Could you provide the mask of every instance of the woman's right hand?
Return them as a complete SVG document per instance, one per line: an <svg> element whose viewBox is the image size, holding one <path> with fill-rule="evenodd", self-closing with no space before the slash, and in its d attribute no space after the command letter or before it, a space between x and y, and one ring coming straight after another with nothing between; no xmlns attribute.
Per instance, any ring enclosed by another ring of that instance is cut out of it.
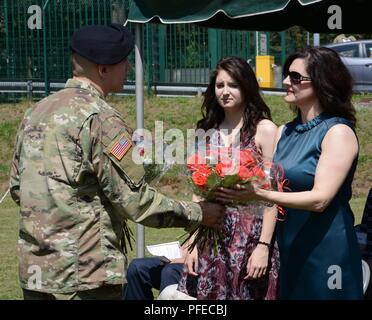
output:
<svg viewBox="0 0 372 320"><path fill-rule="evenodd" d="M198 273L196 272L198 269L198 258L197 247L195 246L191 253L188 251L187 251L185 259L185 264L187 268L188 273L193 276L198 276Z"/></svg>

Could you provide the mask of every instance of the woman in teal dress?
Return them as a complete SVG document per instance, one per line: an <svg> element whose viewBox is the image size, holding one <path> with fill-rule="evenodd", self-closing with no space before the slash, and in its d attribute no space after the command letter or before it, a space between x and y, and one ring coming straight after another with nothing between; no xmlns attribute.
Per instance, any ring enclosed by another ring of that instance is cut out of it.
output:
<svg viewBox="0 0 372 320"><path fill-rule="evenodd" d="M298 117L278 130L278 141L274 159L282 167L288 183L285 193L260 189L254 186L237 186L234 190L224 189L219 192L219 200L225 203L251 199L262 199L273 202L285 209L284 220L278 222L276 231L280 254L279 299L363 299L361 258L354 227L354 217L349 204L352 193L351 187L358 156L358 142L355 133L355 110L351 102L352 90L352 78L336 52L330 49L310 47L290 56L287 60L283 70L286 77L283 82L287 88L287 94L284 99L296 108Z"/></svg>

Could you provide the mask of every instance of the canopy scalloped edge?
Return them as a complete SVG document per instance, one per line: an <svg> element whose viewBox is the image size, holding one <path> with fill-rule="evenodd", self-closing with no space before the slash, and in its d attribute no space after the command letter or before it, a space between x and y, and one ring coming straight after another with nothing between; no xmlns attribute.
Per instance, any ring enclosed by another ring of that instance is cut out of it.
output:
<svg viewBox="0 0 372 320"><path fill-rule="evenodd" d="M191 19L186 21L170 20L166 20L162 19L159 15L155 15L150 18L142 20L132 19L127 19L125 23L126 25L128 22L137 23L147 23L156 18L159 19L160 22L164 24L173 24L178 23L176 24L196 23L206 21L212 18L219 13L223 13L224 15L230 19L238 19L251 16L257 16L281 11L285 9L291 1L292 0L288 0L286 4L283 7L272 10L265 11L261 11L257 13L253 13L245 14L237 16L232 16L228 15L225 11L221 9L216 11L212 14L210 16L206 16L202 19L195 20ZM314 0L307 3L302 3L302 1L301 0L297 0L297 2L301 4L303 6L311 4L322 1L324 0Z"/></svg>

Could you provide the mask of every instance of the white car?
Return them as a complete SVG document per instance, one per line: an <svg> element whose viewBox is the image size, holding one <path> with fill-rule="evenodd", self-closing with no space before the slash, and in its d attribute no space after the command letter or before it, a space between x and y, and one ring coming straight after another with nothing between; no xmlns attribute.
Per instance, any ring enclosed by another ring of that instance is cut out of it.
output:
<svg viewBox="0 0 372 320"><path fill-rule="evenodd" d="M347 66L354 80L354 91L367 91L372 92L372 40L360 40L358 41L350 41L325 45L325 47L331 48L338 52L346 66Z"/></svg>

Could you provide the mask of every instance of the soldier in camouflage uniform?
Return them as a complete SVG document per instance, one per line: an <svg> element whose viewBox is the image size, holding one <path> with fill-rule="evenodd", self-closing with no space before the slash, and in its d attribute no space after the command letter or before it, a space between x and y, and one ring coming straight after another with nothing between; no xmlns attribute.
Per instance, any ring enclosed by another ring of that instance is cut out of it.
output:
<svg viewBox="0 0 372 320"><path fill-rule="evenodd" d="M133 37L125 27L119 25L86 27L76 32L72 39L74 78L67 81L64 89L42 100L32 109L27 111L18 132L11 172L10 185L12 198L20 207L19 260L19 276L25 299L106 299L120 298L126 272L127 260L125 249L126 219L152 227L181 227L192 228L201 223L214 227L221 223L224 209L216 204L177 201L166 197L147 185L143 180L144 168L133 163L131 132L119 113L105 102L105 96L110 92L121 91L128 69L127 57L134 45Z"/></svg>

